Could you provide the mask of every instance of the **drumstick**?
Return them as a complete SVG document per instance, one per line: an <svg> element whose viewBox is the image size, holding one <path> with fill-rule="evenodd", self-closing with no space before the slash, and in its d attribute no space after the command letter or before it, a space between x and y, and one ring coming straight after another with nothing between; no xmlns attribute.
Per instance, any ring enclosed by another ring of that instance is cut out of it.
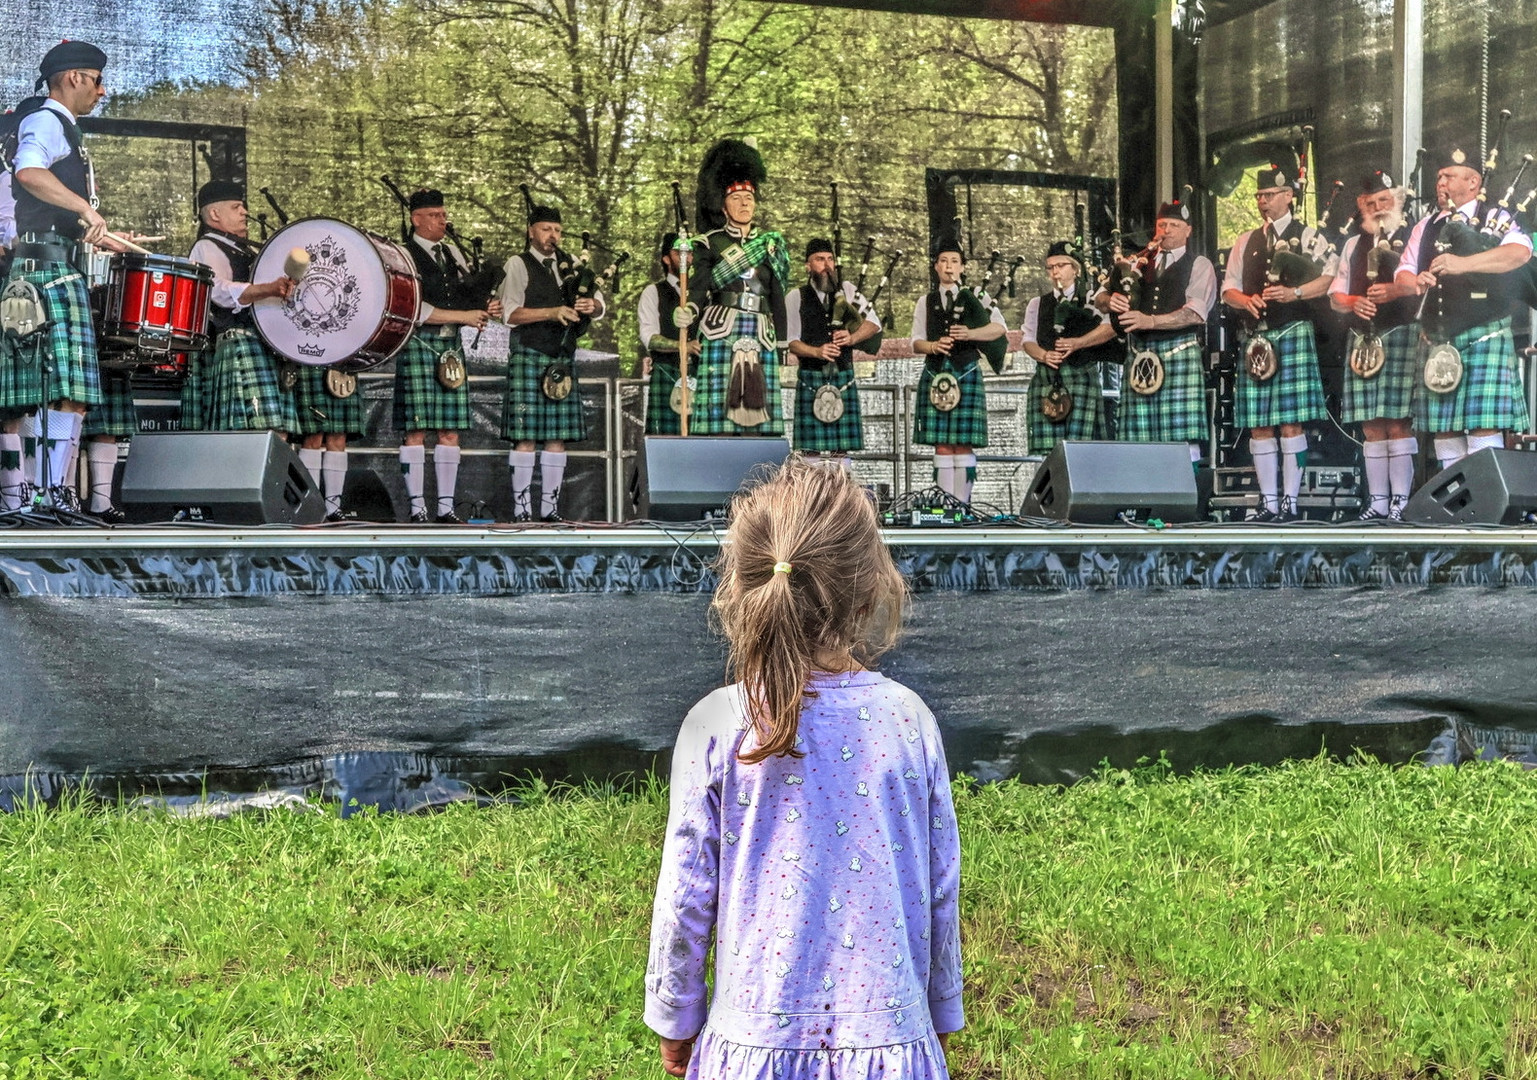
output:
<svg viewBox="0 0 1537 1080"><path fill-rule="evenodd" d="M121 244L134 253L149 255L155 254L147 249L122 236L108 231L104 235ZM78 224L89 229L89 224L84 218L78 218Z"/></svg>
<svg viewBox="0 0 1537 1080"><path fill-rule="evenodd" d="M287 255L284 262L284 275L297 282L306 274L311 264L311 257L305 248L295 247Z"/></svg>

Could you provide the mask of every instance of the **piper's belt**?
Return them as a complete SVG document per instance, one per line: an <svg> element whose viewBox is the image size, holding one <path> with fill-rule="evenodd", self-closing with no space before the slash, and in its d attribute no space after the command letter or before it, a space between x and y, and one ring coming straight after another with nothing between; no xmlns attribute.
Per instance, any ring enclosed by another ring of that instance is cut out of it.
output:
<svg viewBox="0 0 1537 1080"><path fill-rule="evenodd" d="M752 314L762 314L765 309L765 296L756 293L732 290L720 293L717 303L721 306L729 307Z"/></svg>
<svg viewBox="0 0 1537 1080"><path fill-rule="evenodd" d="M78 245L56 237L56 234L45 234L55 239L41 240L31 238L34 234L28 234L28 238L19 240L13 252L13 257L17 262L30 261L37 264L50 263L66 263L72 265L76 263Z"/></svg>

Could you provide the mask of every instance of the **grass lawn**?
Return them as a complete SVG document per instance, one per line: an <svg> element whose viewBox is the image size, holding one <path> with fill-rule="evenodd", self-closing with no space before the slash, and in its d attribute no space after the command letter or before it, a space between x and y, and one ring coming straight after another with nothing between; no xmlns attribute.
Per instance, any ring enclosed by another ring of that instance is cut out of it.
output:
<svg viewBox="0 0 1537 1080"><path fill-rule="evenodd" d="M957 1078L1537 1076L1537 778L1507 764L1435 769L1317 761L1178 777L1162 766L1103 774L1071 789L963 783L956 792L965 853L962 903L969 1027L951 1043ZM665 792L655 786L635 793L530 791L524 804L414 816L278 812L212 821L77 806L0 816L0 1077L421 1077L660 1078L654 1040L639 1021L650 902L665 814Z"/></svg>

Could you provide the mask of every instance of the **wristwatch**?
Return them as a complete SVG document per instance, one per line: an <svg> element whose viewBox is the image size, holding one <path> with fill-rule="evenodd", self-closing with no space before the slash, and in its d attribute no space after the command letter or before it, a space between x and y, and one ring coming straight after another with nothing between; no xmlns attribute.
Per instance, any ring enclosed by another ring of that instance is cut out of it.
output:
<svg viewBox="0 0 1537 1080"><path fill-rule="evenodd" d="M1302 298L1302 291L1300 287L1294 287L1294 299L1300 301Z"/></svg>

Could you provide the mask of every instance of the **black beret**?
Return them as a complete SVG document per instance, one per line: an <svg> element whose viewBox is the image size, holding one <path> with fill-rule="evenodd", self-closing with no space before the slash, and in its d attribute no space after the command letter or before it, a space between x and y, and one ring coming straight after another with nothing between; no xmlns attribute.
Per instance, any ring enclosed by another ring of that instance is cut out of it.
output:
<svg viewBox="0 0 1537 1080"><path fill-rule="evenodd" d="M1395 186L1392 177L1382 170L1375 170L1363 175L1360 185L1360 194L1373 194L1383 191L1393 190Z"/></svg>
<svg viewBox="0 0 1537 1080"><path fill-rule="evenodd" d="M1045 257L1047 259L1062 257L1073 258L1076 262L1078 258L1075 248L1070 241L1058 240L1051 244Z"/></svg>
<svg viewBox="0 0 1537 1080"><path fill-rule="evenodd" d="M440 190L420 188L413 192L408 198L408 209L412 212L420 209L433 208L440 208L444 206L444 196Z"/></svg>
<svg viewBox="0 0 1537 1080"><path fill-rule="evenodd" d="M659 255L664 257L670 253L676 245L679 235L676 231L669 231L663 235L659 247Z"/></svg>
<svg viewBox="0 0 1537 1080"><path fill-rule="evenodd" d="M106 66L107 56L99 47L86 42L65 40L48 51L40 63L40 79L44 80L57 73L75 70L102 70Z"/></svg>
<svg viewBox="0 0 1537 1080"><path fill-rule="evenodd" d="M1261 191L1280 188L1293 188L1294 184L1293 180L1282 166L1270 164L1256 173L1256 188Z"/></svg>
<svg viewBox="0 0 1537 1080"><path fill-rule="evenodd" d="M1171 200L1160 205L1155 216L1155 220L1170 218L1190 223L1191 215L1189 207L1185 204L1178 200Z"/></svg>
<svg viewBox="0 0 1537 1080"><path fill-rule="evenodd" d="M814 255L820 253L827 253L832 254L834 250L831 242L824 238L813 238L807 242L805 247L804 258L808 260Z"/></svg>
<svg viewBox="0 0 1537 1080"><path fill-rule="evenodd" d="M229 201L245 201L245 188L234 180L211 180L201 186L196 195L196 207L200 211L212 204Z"/></svg>
<svg viewBox="0 0 1537 1080"><path fill-rule="evenodd" d="M559 209L547 206L534 205L528 213L528 225L530 226L541 223L551 223L562 224L562 218Z"/></svg>
<svg viewBox="0 0 1537 1080"><path fill-rule="evenodd" d="M1461 148L1452 150L1439 167L1443 169L1453 167L1459 167L1477 170L1476 166L1470 163L1466 153Z"/></svg>
<svg viewBox="0 0 1537 1080"><path fill-rule="evenodd" d="M936 238L931 245L929 254L931 262L936 261L943 254L947 252L954 252L960 256L963 262L966 260L966 254L958 237L954 234Z"/></svg>

